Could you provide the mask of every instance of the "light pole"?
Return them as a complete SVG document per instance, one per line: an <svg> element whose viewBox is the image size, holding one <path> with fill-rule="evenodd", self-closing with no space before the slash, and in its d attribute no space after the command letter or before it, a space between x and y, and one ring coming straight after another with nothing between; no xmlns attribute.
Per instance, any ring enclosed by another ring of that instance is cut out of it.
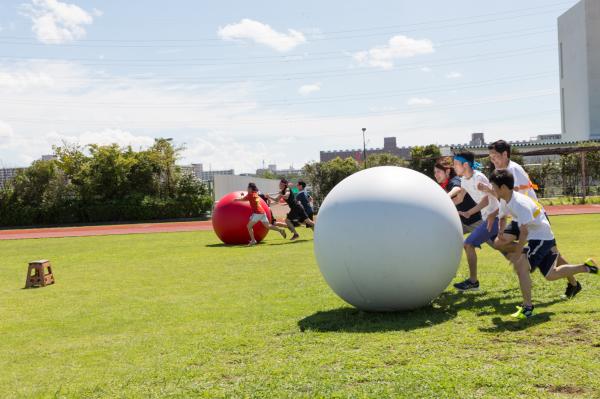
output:
<svg viewBox="0 0 600 399"><path fill-rule="evenodd" d="M366 149L365 136L366 128L362 128L363 138L363 158L364 168L365 170L367 166L366 160L367 162L366 155Z"/></svg>

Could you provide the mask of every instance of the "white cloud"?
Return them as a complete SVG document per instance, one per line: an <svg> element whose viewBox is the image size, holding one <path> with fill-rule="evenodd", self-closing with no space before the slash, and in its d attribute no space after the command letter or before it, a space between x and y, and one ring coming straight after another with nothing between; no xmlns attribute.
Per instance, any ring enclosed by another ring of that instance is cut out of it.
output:
<svg viewBox="0 0 600 399"><path fill-rule="evenodd" d="M85 37L86 33L84 26L92 24L95 16L100 16L101 12L95 9L89 13L76 5L63 2L56 0L31 0L31 3L22 4L21 8L23 15L29 17L33 23L32 30L36 35L37 39L42 42L48 44L58 44L73 41Z"/></svg>
<svg viewBox="0 0 600 399"><path fill-rule="evenodd" d="M0 121L0 148L6 148L10 143L14 135L14 132L11 126L7 123L1 120Z"/></svg>
<svg viewBox="0 0 600 399"><path fill-rule="evenodd" d="M30 61L25 63L21 63L17 65L4 65L0 64L0 89L10 93L52 89L64 92L81 86L88 82L88 76L86 71L82 68L75 64L69 63L38 61ZM68 80L56 80L62 77L68 77Z"/></svg>
<svg viewBox="0 0 600 399"><path fill-rule="evenodd" d="M87 131L78 135L65 134L57 132L50 132L45 137L48 142L54 144L63 142L74 143L82 145L94 144L107 145L115 143L121 146L132 146L134 149L150 147L154 142L154 138L142 135L135 135L130 132L119 129L109 129L111 128L97 131Z"/></svg>
<svg viewBox="0 0 600 399"><path fill-rule="evenodd" d="M236 173L245 172L254 172L263 161L272 159L272 155L269 150L262 142L255 140L250 143L244 143L224 131L213 131L206 135L206 137L196 138L187 144L187 148L183 155L187 159L194 159L203 164L205 171L212 167L212 170L223 169L234 169Z"/></svg>
<svg viewBox="0 0 600 399"><path fill-rule="evenodd" d="M457 79L462 77L463 76L462 73L458 72L451 72L446 75L446 78L451 79Z"/></svg>
<svg viewBox="0 0 600 399"><path fill-rule="evenodd" d="M300 32L289 28L287 34L278 32L273 29L268 25L260 22L249 19L242 19L239 23L229 24L224 27L219 27L218 34L223 40L250 40L267 46L280 52L286 52L296 47L301 44L306 42L305 36Z"/></svg>
<svg viewBox="0 0 600 399"><path fill-rule="evenodd" d="M275 141L279 144L283 144L288 145L297 142L297 138L294 136L286 136L278 139Z"/></svg>
<svg viewBox="0 0 600 399"><path fill-rule="evenodd" d="M321 84L319 83L315 83L313 84L309 84L301 86L298 90L299 91L297 92L303 96L307 96L313 93L317 92L321 90Z"/></svg>
<svg viewBox="0 0 600 399"><path fill-rule="evenodd" d="M423 72L428 73L432 71L433 70L429 67L422 67L420 70Z"/></svg>
<svg viewBox="0 0 600 399"><path fill-rule="evenodd" d="M0 88L21 90L33 87L51 87L54 83L51 77L46 73L40 71L38 72L8 73L0 70Z"/></svg>
<svg viewBox="0 0 600 399"><path fill-rule="evenodd" d="M415 98L410 98L407 102L407 104L412 106L413 105L420 106L427 105L431 105L435 102L431 99L427 98L421 98L413 97Z"/></svg>
<svg viewBox="0 0 600 399"><path fill-rule="evenodd" d="M384 69L388 70L393 68L396 59L412 57L418 55L433 53L434 51L433 43L427 39L415 39L401 35L397 35L388 40L388 45L377 46L369 50L355 53L353 57L360 64Z"/></svg>
<svg viewBox="0 0 600 399"><path fill-rule="evenodd" d="M436 107L415 107L407 111L401 102L395 107L383 107L365 115L354 115L346 110L340 110L342 115L329 117L304 112L301 107L269 106L256 101L266 87L250 83L201 85L168 82L145 75L132 78L100 72L74 62L46 62L2 64L0 71L11 77L44 75L52 84L22 84L16 88L0 87L0 136L0 165L23 166L51 151L51 145L60 145L62 140L81 143L99 142L103 143L116 142L122 145L131 144L135 147L149 145L155 137L173 137L176 144L185 144L187 148L181 162L210 164L213 170L234 168L236 172L253 172L264 162L286 166L292 163L298 167L312 159L318 159L320 150L362 147L361 126L367 126L372 147L382 146L384 136L398 136L400 145L425 144L438 141L458 143L468 141L468 132L480 130L499 135L505 134L496 122L476 126L468 122L452 122L457 116L456 108L444 112ZM549 130L560 127L560 112L550 119L546 116L524 121L507 139L529 136L543 128ZM500 101L523 101L551 93L556 98L555 89L549 91L525 93L499 98L473 98L468 108L477 107L476 114L485 109L485 105ZM450 126L441 133L440 127L445 124Z"/></svg>

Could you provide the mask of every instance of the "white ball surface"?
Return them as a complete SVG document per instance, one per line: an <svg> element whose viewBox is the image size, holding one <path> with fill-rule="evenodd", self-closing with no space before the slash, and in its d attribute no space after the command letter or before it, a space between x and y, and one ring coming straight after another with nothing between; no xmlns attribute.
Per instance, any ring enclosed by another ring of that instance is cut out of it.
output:
<svg viewBox="0 0 600 399"><path fill-rule="evenodd" d="M421 173L405 168L386 166L363 170L348 177L333 188L320 207L315 229L314 244L315 255L323 277L335 293L347 302L360 309L371 311L392 311L414 309L428 304L442 293L456 274L461 259L463 238L461 222L455 206L445 191L434 181Z"/></svg>

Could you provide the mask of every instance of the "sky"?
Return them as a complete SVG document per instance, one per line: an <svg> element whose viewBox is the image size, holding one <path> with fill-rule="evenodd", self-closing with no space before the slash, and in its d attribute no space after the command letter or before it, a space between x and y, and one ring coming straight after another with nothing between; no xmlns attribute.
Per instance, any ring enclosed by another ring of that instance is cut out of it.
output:
<svg viewBox="0 0 600 399"><path fill-rule="evenodd" d="M483 1L474 0L298 1L263 1L129 0L1 0L0 5L0 167L26 166L62 143L86 145L92 143L130 145L137 149L148 147L156 137L172 138L175 144L184 147L180 163L203 163L205 170L234 169L236 173L252 172L266 164L276 164L280 169L303 166L306 162L318 161L320 150L362 149L362 128L366 128L367 148L383 147L383 137L397 136L398 146L466 143L473 132L484 132L487 139L527 140L540 134L560 134L560 113L556 18L575 4L577 0Z"/></svg>

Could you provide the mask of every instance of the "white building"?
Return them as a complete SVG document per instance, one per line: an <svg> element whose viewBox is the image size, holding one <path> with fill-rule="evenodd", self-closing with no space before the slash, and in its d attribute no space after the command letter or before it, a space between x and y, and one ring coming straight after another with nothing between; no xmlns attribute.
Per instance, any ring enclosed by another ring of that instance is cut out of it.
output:
<svg viewBox="0 0 600 399"><path fill-rule="evenodd" d="M188 165L179 165L181 172L191 174L199 180L204 181L213 181L215 175L234 175L234 169L222 170L213 170L205 171L203 168L203 164L199 163Z"/></svg>
<svg viewBox="0 0 600 399"><path fill-rule="evenodd" d="M562 140L567 141L579 141L600 138L600 0L582 0L558 18L558 27L561 113L562 125Z"/></svg>
<svg viewBox="0 0 600 399"><path fill-rule="evenodd" d="M0 170L0 188L4 187L6 183L7 183L16 177L16 175L21 171L26 169L24 168L3 168L1 169Z"/></svg>

